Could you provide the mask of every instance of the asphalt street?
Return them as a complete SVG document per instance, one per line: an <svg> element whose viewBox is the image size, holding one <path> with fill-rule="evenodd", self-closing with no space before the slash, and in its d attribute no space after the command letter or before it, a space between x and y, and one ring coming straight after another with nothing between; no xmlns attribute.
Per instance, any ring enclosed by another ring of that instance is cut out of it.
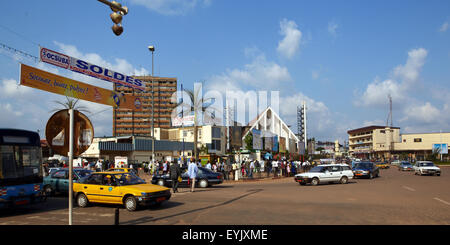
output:
<svg viewBox="0 0 450 245"><path fill-rule="evenodd" d="M80 208L74 205L72 222L76 225L113 225L115 208L120 207L120 225L127 225L446 225L450 224L450 167L442 167L442 176L417 176L410 172L399 172L395 166L389 169L381 170L380 177L373 179L355 179L346 184L325 184L317 186L300 186L292 178L271 179L243 182L229 182L204 189L197 188L193 194L187 188L181 188L179 193L174 193L169 201L157 208L143 208L134 212L129 212L121 206L94 204L86 208ZM68 198L62 195L49 198L44 204L22 207L15 210L1 210L0 215L0 225L68 225Z"/></svg>

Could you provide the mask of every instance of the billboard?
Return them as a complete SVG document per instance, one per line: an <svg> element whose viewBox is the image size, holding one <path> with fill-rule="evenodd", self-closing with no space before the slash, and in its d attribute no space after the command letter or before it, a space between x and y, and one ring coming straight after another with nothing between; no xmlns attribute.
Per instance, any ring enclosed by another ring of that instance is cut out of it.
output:
<svg viewBox="0 0 450 245"><path fill-rule="evenodd" d="M278 150L279 147L278 136L273 136L273 146L272 151L274 152L278 152L279 148Z"/></svg>
<svg viewBox="0 0 450 245"><path fill-rule="evenodd" d="M86 75L99 79L106 81L111 82L141 90L145 90L145 83L142 81L115 71L95 65L79 59L63 54L57 52L46 48L40 47L40 61L60 67L66 69Z"/></svg>
<svg viewBox="0 0 450 245"><path fill-rule="evenodd" d="M261 131L256 129L254 129L252 130L253 140L253 149L256 150L262 150L262 144Z"/></svg>
<svg viewBox="0 0 450 245"><path fill-rule="evenodd" d="M194 117L193 115L191 116L178 117L172 118L172 125L173 127L186 126L194 126Z"/></svg>
<svg viewBox="0 0 450 245"><path fill-rule="evenodd" d="M142 103L140 98L131 95L123 94L95 86L70 79L22 64L21 63L20 84L26 86L58 94L88 101L112 106L116 108L127 109L139 111L142 110Z"/></svg>
<svg viewBox="0 0 450 245"><path fill-rule="evenodd" d="M231 128L230 126L231 132L231 147L234 148L238 148L242 147L242 127L238 126L232 126Z"/></svg>
<svg viewBox="0 0 450 245"><path fill-rule="evenodd" d="M448 144L433 144L432 149L432 151L440 154L448 154Z"/></svg>
<svg viewBox="0 0 450 245"><path fill-rule="evenodd" d="M273 147L273 137L264 137L264 150L269 151L271 151Z"/></svg>
<svg viewBox="0 0 450 245"><path fill-rule="evenodd" d="M279 152L281 153L285 153L286 151L286 138L284 137L280 137L279 148Z"/></svg>

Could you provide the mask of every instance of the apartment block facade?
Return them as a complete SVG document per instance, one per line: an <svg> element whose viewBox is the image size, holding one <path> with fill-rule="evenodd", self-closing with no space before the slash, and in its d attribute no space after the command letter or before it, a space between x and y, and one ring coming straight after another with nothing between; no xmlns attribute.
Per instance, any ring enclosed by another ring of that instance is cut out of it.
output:
<svg viewBox="0 0 450 245"><path fill-rule="evenodd" d="M142 91L119 85L114 85L114 90L123 93L141 97L143 109L142 111L135 111L123 109L114 109L113 114L113 136L125 136L129 135L140 136L151 136L152 118L154 128L171 128L171 114L176 105L171 102L171 97L177 90L177 78L142 76L137 76L134 78L142 80L146 85L146 90ZM152 84L153 86L153 100L152 97ZM154 103L152 111L152 102Z"/></svg>

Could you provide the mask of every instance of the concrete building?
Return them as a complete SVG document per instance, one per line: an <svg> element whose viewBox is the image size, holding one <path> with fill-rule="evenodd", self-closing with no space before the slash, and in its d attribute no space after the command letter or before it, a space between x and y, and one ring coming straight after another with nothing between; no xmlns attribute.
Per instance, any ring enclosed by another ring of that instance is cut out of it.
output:
<svg viewBox="0 0 450 245"><path fill-rule="evenodd" d="M349 137L349 154L352 156L363 159L379 159L383 160L392 159L398 159L406 156L410 159L423 160L433 153L432 152L433 144L443 143L450 144L450 133L416 133L400 134L400 127L370 126L366 127L350 130L347 132Z"/></svg>
<svg viewBox="0 0 450 245"><path fill-rule="evenodd" d="M145 136L151 136L152 116L154 120L154 128L171 128L171 114L176 105L171 102L172 94L176 92L177 88L177 79L174 78L143 76L134 77L143 81L146 85L146 90L142 92L123 86L114 85L114 90L120 92L127 94L131 94L142 98L143 108L141 112L123 109L114 109L113 114L113 136L124 136L128 135ZM152 111L152 82L153 80L154 92L154 111Z"/></svg>
<svg viewBox="0 0 450 245"><path fill-rule="evenodd" d="M118 137L110 137L94 138L93 142L87 150L82 154L79 157L87 159L102 159L112 161L114 161L114 157L119 156L124 156L128 157L128 160L132 162L150 162L152 154L152 141L150 137L134 136L122 136ZM192 156L193 148L193 143L187 142L183 144L179 142L164 140L155 140L155 159L160 161L176 159L180 157L184 151L185 156Z"/></svg>
<svg viewBox="0 0 450 245"><path fill-rule="evenodd" d="M278 144L278 149L274 152L284 152L289 151L289 153L298 153L299 149L299 139L292 131L289 127L279 116L271 107L269 107L261 113L246 126L242 138L243 144L241 145L245 146L245 139L247 135L255 129L260 132L260 137L268 139L270 140L264 140L264 143L260 145L260 148L255 150L266 150L273 151L272 147L270 147L270 143L275 144L269 139L276 137ZM267 141L271 141L267 145L266 143Z"/></svg>
<svg viewBox="0 0 450 245"><path fill-rule="evenodd" d="M205 126L198 126L198 137L197 141L199 150L202 146L207 148L209 154L215 154L221 156L225 155L226 151L226 127L222 126L217 126L207 125ZM182 127L166 129L162 128L155 128L155 138L158 140L164 140L182 142L194 142L194 127L192 126L190 127Z"/></svg>

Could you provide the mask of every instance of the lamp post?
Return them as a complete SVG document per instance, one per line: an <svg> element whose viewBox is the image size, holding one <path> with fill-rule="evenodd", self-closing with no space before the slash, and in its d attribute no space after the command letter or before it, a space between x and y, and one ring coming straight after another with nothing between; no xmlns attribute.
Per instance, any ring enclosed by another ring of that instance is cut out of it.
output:
<svg viewBox="0 0 450 245"><path fill-rule="evenodd" d="M154 75L154 55L155 47L152 45L147 47L152 54L152 75L151 79L152 87L152 120L151 127L152 145L152 162L153 164L155 159L154 148L154 83L153 79Z"/></svg>

